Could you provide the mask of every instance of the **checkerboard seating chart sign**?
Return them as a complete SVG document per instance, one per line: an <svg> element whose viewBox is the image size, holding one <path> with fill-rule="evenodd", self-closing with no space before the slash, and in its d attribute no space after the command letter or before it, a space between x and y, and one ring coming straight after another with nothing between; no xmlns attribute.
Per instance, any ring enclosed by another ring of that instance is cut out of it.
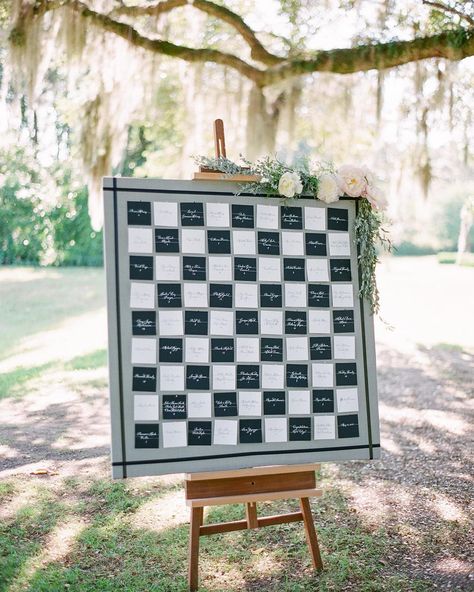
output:
<svg viewBox="0 0 474 592"><path fill-rule="evenodd" d="M357 200L342 199L330 206L309 197L288 202L263 196L235 195L238 187L228 182L178 181L108 178L104 181L106 262L108 297L110 390L112 429L112 461L114 477L231 469L263 465L374 458L379 456L379 440L373 326L367 303L359 300L359 270L353 229Z"/></svg>

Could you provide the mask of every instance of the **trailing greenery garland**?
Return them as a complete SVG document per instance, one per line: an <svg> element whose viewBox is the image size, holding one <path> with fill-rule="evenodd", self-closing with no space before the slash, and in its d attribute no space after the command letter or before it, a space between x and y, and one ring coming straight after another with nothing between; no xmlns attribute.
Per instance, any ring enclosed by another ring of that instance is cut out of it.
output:
<svg viewBox="0 0 474 592"><path fill-rule="evenodd" d="M209 169L219 171L230 177L239 174L254 175L259 177L258 181L241 182L237 193L263 194L267 196L280 196L285 200L312 197L328 203L333 203L341 197L358 198L358 205L354 228L360 273L359 296L368 300L372 314L378 314L380 300L376 280L376 265L378 261L377 245L388 251L392 248L387 232L383 227L384 218L381 211L385 205L384 197L375 183L375 178L368 169L346 165L336 170L331 163L317 163L311 170L306 162L292 168L277 159L264 158L254 163L242 158L243 165L239 165L226 158L211 158L200 156L196 158L197 164Z"/></svg>

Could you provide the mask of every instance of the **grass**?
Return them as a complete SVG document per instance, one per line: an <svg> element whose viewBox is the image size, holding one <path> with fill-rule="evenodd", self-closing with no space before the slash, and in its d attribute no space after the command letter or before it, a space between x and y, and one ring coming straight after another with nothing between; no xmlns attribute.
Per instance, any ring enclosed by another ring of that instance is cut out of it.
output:
<svg viewBox="0 0 474 592"><path fill-rule="evenodd" d="M443 264L455 264L457 260L457 252L438 252L437 257L438 263ZM461 256L460 265L467 267L474 267L474 253L463 253Z"/></svg>
<svg viewBox="0 0 474 592"><path fill-rule="evenodd" d="M84 592L184 592L187 588L186 576L188 529L187 524L160 528L139 528L133 517L145 504L158 509L164 494L182 495L179 487L134 490L127 484L98 479L77 490L77 481L63 480L54 493L44 484L36 485L34 499L16 511L0 528L0 591L57 592L73 590ZM387 553L394 550L388 537L383 531L371 530L361 525L341 492L333 490L313 505L325 562L325 570L317 575L311 570L302 525L288 525L247 532L230 533L202 539L200 568L203 592L258 590L293 592L360 590L370 592L427 591L425 584L385 572L384 559ZM214 521L234 519L243 515L239 506L229 506L212 510L210 518ZM72 538L59 535L68 531L67 524L78 525ZM291 503L280 502L279 511L294 509ZM275 511L274 503L266 511Z"/></svg>
<svg viewBox="0 0 474 592"><path fill-rule="evenodd" d="M183 499L182 481L177 478L147 478L115 483L109 479L108 457L103 453L89 468L72 460L63 461L56 476L34 477L19 462L17 472L0 480L0 592L185 592L186 584L188 525ZM85 451L90 443L90 429L99 425L99 438L105 430L95 414L107 406L105 376L106 359L103 278L101 270L87 269L40 270L23 268L0 270L0 296L6 308L0 319L0 334L5 337L0 348L0 415L3 419L23 408L21 420L25 422L18 431L36 442L51 437L50 452L58 454L60 441L48 435L56 428L53 421L48 425L48 432L39 433L37 422L49 418L58 407L74 428L73 439L84 435ZM326 570L316 575L311 568L302 524L294 524L203 538L200 557L201 592L425 592L433 588L421 578L414 578L398 560L406 544L401 535L369 521L353 509L350 488L337 480L335 472L325 466L322 478L329 491L312 504ZM224 521L243 518L243 507L235 505L211 508L206 521ZM295 502L276 502L258 507L263 514L295 510ZM53 388L60 389L50 403L36 415L30 409L47 400ZM436 545L443 548L443 537L454 536L455 527L436 532ZM91 413L76 426L78 415L89 408ZM15 454L15 441L2 443ZM29 454L36 448L27 441ZM63 451L70 454L69 439ZM73 394L78 402L74 408L71 402ZM107 433L100 442L109 443Z"/></svg>

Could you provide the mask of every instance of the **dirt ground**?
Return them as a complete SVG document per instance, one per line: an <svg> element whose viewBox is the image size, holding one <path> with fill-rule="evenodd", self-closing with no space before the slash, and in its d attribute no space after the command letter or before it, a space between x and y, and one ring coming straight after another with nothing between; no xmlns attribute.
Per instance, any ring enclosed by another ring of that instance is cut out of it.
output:
<svg viewBox="0 0 474 592"><path fill-rule="evenodd" d="M364 523L384 528L390 540L390 551L384 560L388 570L410 577L428 580L434 590L474 590L472 511L473 484L472 441L474 377L474 270L438 265L432 258L400 259L384 261L379 270L383 320L376 323L382 454L381 461L329 464L325 469L325 485L341 487L351 501L351 509ZM4 350L0 371L6 378L0 398L0 481L44 467L57 471L62 478L68 475L108 475L109 433L105 359L105 312L101 279L98 269L87 295L83 292L74 296L84 306L73 319L63 313L61 319L33 330L20 324L17 330L23 335ZM17 276L0 271L0 297L12 314L19 314L19 299L9 300L13 283L26 291L31 287L41 291L35 282L54 282L54 274L28 278L28 270L18 270ZM4 336L13 330L4 319L0 328ZM80 337L89 331L87 343ZM176 497L176 506L183 503Z"/></svg>

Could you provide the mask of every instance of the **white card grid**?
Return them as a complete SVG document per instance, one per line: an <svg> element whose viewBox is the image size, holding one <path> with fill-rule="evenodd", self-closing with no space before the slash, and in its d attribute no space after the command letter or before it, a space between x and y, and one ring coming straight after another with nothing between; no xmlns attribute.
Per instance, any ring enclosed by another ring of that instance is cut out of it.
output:
<svg viewBox="0 0 474 592"><path fill-rule="evenodd" d="M229 227L229 204L207 203L205 207L206 207L206 225L211 228L217 227L225 228Z"/></svg>
<svg viewBox="0 0 474 592"><path fill-rule="evenodd" d="M130 291L130 309L155 309L155 300L156 286L152 283L147 283L131 282Z"/></svg>
<svg viewBox="0 0 474 592"><path fill-rule="evenodd" d="M190 282L183 283L184 308L206 308L208 305L208 287L206 283Z"/></svg>
<svg viewBox="0 0 474 592"><path fill-rule="evenodd" d="M237 445L238 423L236 420L226 420L216 419L214 422L214 428L213 441L214 445Z"/></svg>
<svg viewBox="0 0 474 592"><path fill-rule="evenodd" d="M358 403L358 388L342 388L340 389L336 389L336 393L337 409L339 413L343 413L358 412L359 408Z"/></svg>
<svg viewBox="0 0 474 592"><path fill-rule="evenodd" d="M258 262L258 280L261 282L281 282L281 261L279 257L259 257Z"/></svg>
<svg viewBox="0 0 474 592"><path fill-rule="evenodd" d="M208 261L208 277L209 281L213 282L226 281L232 281L233 272L232 267L232 257L228 256L209 256Z"/></svg>
<svg viewBox="0 0 474 592"><path fill-rule="evenodd" d="M182 228L181 233L181 252L184 254L206 254L206 235L205 230L199 229Z"/></svg>
<svg viewBox="0 0 474 592"><path fill-rule="evenodd" d="M288 411L290 415L307 415L311 413L310 390L288 390Z"/></svg>
<svg viewBox="0 0 474 592"><path fill-rule="evenodd" d="M164 202L158 201L153 203L154 221L154 225L158 227L167 227L174 228L178 226L178 204L173 202Z"/></svg>
<svg viewBox="0 0 474 592"><path fill-rule="evenodd" d="M282 390L286 392L289 416L312 415L311 389L285 389L285 362L307 363L310 376L309 388L334 388L334 364L330 362L311 362L309 358L309 335L332 335L331 309L307 309L308 331L306 336L285 336L284 309L307 308L307 282L329 282L329 257L351 257L350 236L348 232L326 232L328 257L306 257L305 256L305 231L326 231L326 208L303 207L303 230L280 230L280 207L254 204L255 230L233 230L229 204L204 203L204 211L207 228L230 229L232 253L206 256L207 282L182 281L182 257L178 254L155 254L155 281L181 282L183 308L208 309L208 282L232 282L234 298L232 311L209 309L208 335L201 337L184 336L183 310L157 310L157 336L183 337L183 365L163 364L158 368L158 389L163 392L179 393L186 391L185 363L211 365L211 390L216 391L236 391L236 363L252 363L260 365L261 390ZM180 229L180 253L188 255L207 255L207 236L205 229L180 227L179 203L156 201L153 205L154 226ZM187 397L187 419L213 419L212 441L214 445L238 445L238 420L213 418L212 392L188 392ZM233 281L233 268L235 255L257 257L258 282L283 283L283 310L260 309L258 283ZM130 308L152 310L156 307L155 283L130 282ZM235 364L211 363L209 347L211 336L234 338ZM259 309L259 336L236 336L234 309ZM238 417L261 417L263 413L262 391L237 391ZM134 421L157 421L159 417L159 396L134 394ZM187 421L162 421L162 440L164 448L187 446ZM153 254L153 231L148 228L128 228L128 251L133 254ZM156 338L134 338L132 342L132 364L157 364ZM282 337L285 354L283 363L264 363L260 360L260 335ZM263 442L288 442L288 417L279 418L265 417L262 422ZM256 242L257 229L278 231L280 236L281 256L262 256L257 253ZM282 282L282 256L306 258L306 282ZM355 360L355 336L334 334L332 360ZM335 415L314 415L312 440L336 439ZM354 308L354 285L332 283L330 302L334 308ZM358 389L335 388L337 413L358 412Z"/></svg>
<svg viewBox="0 0 474 592"><path fill-rule="evenodd" d="M138 395L134 395L134 421L159 421L159 397L155 394L152 395L140 394Z"/></svg>
<svg viewBox="0 0 474 592"><path fill-rule="evenodd" d="M131 349L131 364L156 364L157 357L156 339L152 338L132 338Z"/></svg>
<svg viewBox="0 0 474 592"><path fill-rule="evenodd" d="M260 341L258 337L238 337L236 340L236 362L259 362L260 358Z"/></svg>
<svg viewBox="0 0 474 592"><path fill-rule="evenodd" d="M304 361L309 359L308 339L305 335L301 337L286 337L286 359L289 361Z"/></svg>
<svg viewBox="0 0 474 592"><path fill-rule="evenodd" d="M327 236L328 238L328 247L330 256L350 256L350 240L349 233L345 232L335 233L329 232Z"/></svg>
<svg viewBox="0 0 474 592"><path fill-rule="evenodd" d="M181 278L181 260L179 256L169 255L157 255L155 258L155 279L158 281L179 281Z"/></svg>
<svg viewBox="0 0 474 592"><path fill-rule="evenodd" d="M258 391L240 391L238 394L238 404L239 416L246 417L253 417L262 415L262 393Z"/></svg>
<svg viewBox="0 0 474 592"><path fill-rule="evenodd" d="M151 228L128 228L128 252L131 253L144 254L148 254L153 252L153 234Z"/></svg>
<svg viewBox="0 0 474 592"><path fill-rule="evenodd" d="M307 285L302 283L297 283L289 282L284 284L285 304L286 308L306 308L307 304Z"/></svg>
<svg viewBox="0 0 474 592"><path fill-rule="evenodd" d="M262 388L271 390L274 389L281 390L279 389L284 389L285 369L283 364L279 365L275 364L262 364L261 369L261 380Z"/></svg>
<svg viewBox="0 0 474 592"><path fill-rule="evenodd" d="M270 418L266 417L264 421L265 427L265 442L286 442L288 439L288 426L286 418Z"/></svg>
<svg viewBox="0 0 474 592"><path fill-rule="evenodd" d="M278 230L279 226L279 210L278 206L274 206L268 205L258 204L256 210L257 208L257 227L262 229L271 230Z"/></svg>
<svg viewBox="0 0 474 592"><path fill-rule="evenodd" d="M184 358L186 363L202 363L206 364L209 363L209 339L206 337L185 337L185 354Z"/></svg>
<svg viewBox="0 0 474 592"><path fill-rule="evenodd" d="M163 448L178 447L182 447L187 446L187 425L186 421L168 421L162 423L163 443Z"/></svg>
<svg viewBox="0 0 474 592"><path fill-rule="evenodd" d="M309 310L308 316L309 334L329 334L331 331L331 315L330 311L326 310Z"/></svg>
<svg viewBox="0 0 474 592"><path fill-rule="evenodd" d="M207 418L211 417L212 413L212 401L210 392L203 393L197 392L190 392L187 396L188 414L188 418L194 419L197 418Z"/></svg>

